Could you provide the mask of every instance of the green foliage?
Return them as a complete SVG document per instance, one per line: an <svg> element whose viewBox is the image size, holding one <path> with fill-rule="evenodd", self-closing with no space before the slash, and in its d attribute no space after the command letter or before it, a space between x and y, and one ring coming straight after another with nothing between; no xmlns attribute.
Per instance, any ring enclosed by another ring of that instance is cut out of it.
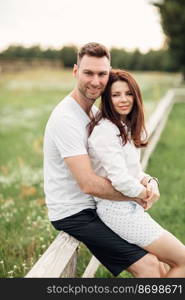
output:
<svg viewBox="0 0 185 300"><path fill-rule="evenodd" d="M169 72L178 70L178 68L170 58L169 51L164 49L155 51L153 50L148 51L146 54L141 53L137 48L134 52L128 52L123 49L112 48L110 52L111 52L112 62L112 66L115 68L125 69L130 70L134 70L155 71L165 71Z"/></svg>
<svg viewBox="0 0 185 300"><path fill-rule="evenodd" d="M183 0L163 0L159 2L158 1L154 2L154 4L159 10L161 17L161 21L164 32L166 35L172 57L175 61L177 66L181 69L185 79L185 50L184 52L185 46L185 1Z"/></svg>
<svg viewBox="0 0 185 300"><path fill-rule="evenodd" d="M28 59L35 58L41 58L42 54L42 52L39 46L35 46L29 47L27 48L20 45L19 46L13 45L11 46L9 46L6 50L2 52L0 57L9 59L14 58L24 58Z"/></svg>
<svg viewBox="0 0 185 300"><path fill-rule="evenodd" d="M163 71L178 71L179 67L175 62L175 61L170 58L169 51L164 49L158 50L157 51L151 50L144 54L137 49L133 52L129 52L124 49L112 48L110 50L112 61L112 67L117 68L130 70ZM0 53L0 59L22 59L28 60L36 58L39 59L62 60L63 66L68 68L73 66L76 63L77 49L75 46L65 46L59 50L49 48L44 50L42 50L39 46L35 46L28 48L21 46L10 46L9 48Z"/></svg>
<svg viewBox="0 0 185 300"><path fill-rule="evenodd" d="M42 58L51 59L60 59L60 52L58 50L49 48L47 49L42 51Z"/></svg>
<svg viewBox="0 0 185 300"><path fill-rule="evenodd" d="M184 154L185 142L184 117L185 103L176 103L174 106L164 131L163 132L160 140L155 151L150 159L147 171L150 174L159 178L160 184L160 191L161 197L159 201L154 205L150 211L153 217L164 227L171 232L184 243L185 243L184 229L185 223L184 204L185 205L184 187L185 169L185 158Z"/></svg>
<svg viewBox="0 0 185 300"><path fill-rule="evenodd" d="M76 62L77 52L77 48L74 46L64 46L60 52L60 56L63 62L65 68L66 67L73 67L73 66Z"/></svg>
<svg viewBox="0 0 185 300"><path fill-rule="evenodd" d="M115 68L126 69L129 64L131 56L132 55L123 49L113 48L110 50L111 58L111 65Z"/></svg>

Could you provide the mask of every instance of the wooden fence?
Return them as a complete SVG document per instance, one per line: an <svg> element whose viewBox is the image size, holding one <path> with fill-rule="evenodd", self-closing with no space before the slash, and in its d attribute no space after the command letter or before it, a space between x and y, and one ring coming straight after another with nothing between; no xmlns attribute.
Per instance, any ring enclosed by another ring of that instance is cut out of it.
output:
<svg viewBox="0 0 185 300"><path fill-rule="evenodd" d="M77 257L78 253L78 248L81 243L66 233L60 232L56 238L49 247L39 259L25 277L28 278L42 278L49 277L47 278L66 277L71 278L75 276ZM142 150L141 157L142 165L144 170L146 169L148 161L159 139L173 105L175 96L177 92L177 89L170 89L167 93L163 99L159 103L156 109L152 115L149 119L146 126L149 136L149 144L147 148ZM90 278L94 276L100 264L100 262L93 256L92 256L89 263L86 268L84 274L83 272L82 278Z"/></svg>

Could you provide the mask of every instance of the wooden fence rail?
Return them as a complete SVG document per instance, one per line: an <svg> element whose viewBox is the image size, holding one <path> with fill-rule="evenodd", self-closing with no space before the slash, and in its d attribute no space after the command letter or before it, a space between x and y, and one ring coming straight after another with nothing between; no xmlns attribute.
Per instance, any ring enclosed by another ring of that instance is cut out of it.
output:
<svg viewBox="0 0 185 300"><path fill-rule="evenodd" d="M78 253L78 249L80 242L66 233L60 232L53 242L35 264L30 271L26 274L25 278L42 278L47 277L51 278L62 277L66 277L70 278L75 277L76 265L77 257ZM143 168L145 171L149 159L156 146L166 122L169 114L172 108L174 101L174 97L178 89L170 89L167 93L163 99L159 103L156 109L152 115L147 122L146 127L148 132L149 140L149 144L147 148L142 150L141 156L141 160ZM100 264L100 262L93 256L92 256L89 263L86 268L85 273L81 276L84 278L90 278L94 276Z"/></svg>

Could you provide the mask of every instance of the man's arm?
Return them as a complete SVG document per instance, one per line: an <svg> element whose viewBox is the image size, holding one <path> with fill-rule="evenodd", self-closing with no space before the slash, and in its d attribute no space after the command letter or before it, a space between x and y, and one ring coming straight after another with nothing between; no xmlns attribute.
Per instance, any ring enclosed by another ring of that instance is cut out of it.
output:
<svg viewBox="0 0 185 300"><path fill-rule="evenodd" d="M129 201L127 200L137 201L140 205L144 205L145 202L143 200L136 198L131 198L127 196L125 196L116 190L114 188L111 184L111 182L106 178L96 175L92 168L90 160L88 155L77 155L79 156L68 157L64 159L69 169L79 185L81 189L85 194L89 194L98 197L110 200L119 201Z"/></svg>

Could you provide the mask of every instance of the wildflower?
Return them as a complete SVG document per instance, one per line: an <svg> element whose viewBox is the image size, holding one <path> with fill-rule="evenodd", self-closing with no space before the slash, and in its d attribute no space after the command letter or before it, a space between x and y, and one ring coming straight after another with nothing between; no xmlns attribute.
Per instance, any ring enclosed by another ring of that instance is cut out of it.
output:
<svg viewBox="0 0 185 300"><path fill-rule="evenodd" d="M7 272L9 275L13 275L14 271L12 270L11 270Z"/></svg>

